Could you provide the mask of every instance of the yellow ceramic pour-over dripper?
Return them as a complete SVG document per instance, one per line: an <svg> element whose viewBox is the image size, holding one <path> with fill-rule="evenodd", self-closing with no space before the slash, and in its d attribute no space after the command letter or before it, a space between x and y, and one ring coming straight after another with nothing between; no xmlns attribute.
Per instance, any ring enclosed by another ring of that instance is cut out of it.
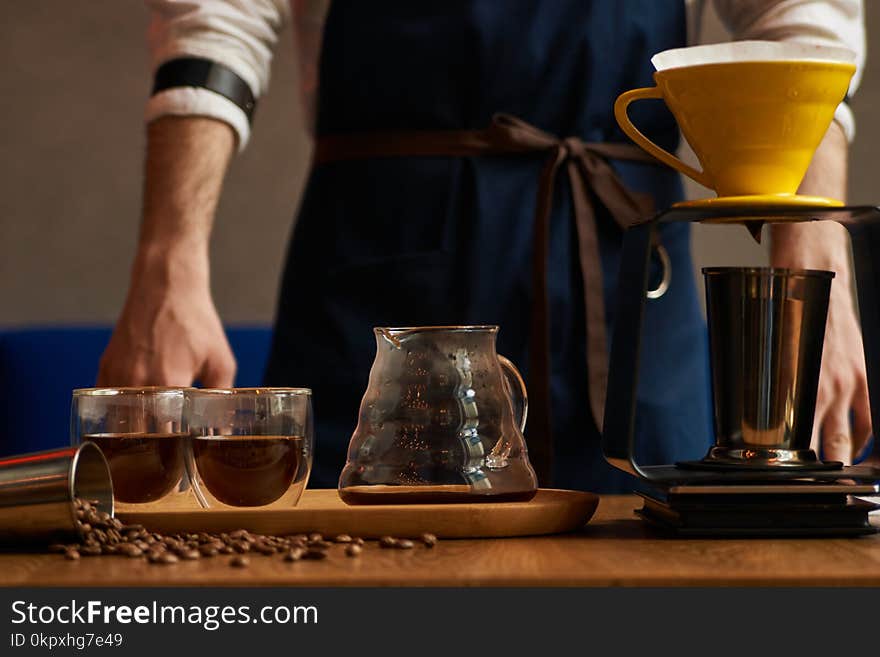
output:
<svg viewBox="0 0 880 657"><path fill-rule="evenodd" d="M757 203L768 205L841 205L838 200L795 196L815 151L833 119L836 108L844 98L855 69L853 54L849 50L792 43L762 42L735 42L666 51L654 56L656 87L630 90L618 96L614 110L618 124L629 137L650 154L717 193L719 198L695 202L715 205ZM630 122L626 109L631 102L646 98L663 99L703 167L700 172L653 143Z"/></svg>

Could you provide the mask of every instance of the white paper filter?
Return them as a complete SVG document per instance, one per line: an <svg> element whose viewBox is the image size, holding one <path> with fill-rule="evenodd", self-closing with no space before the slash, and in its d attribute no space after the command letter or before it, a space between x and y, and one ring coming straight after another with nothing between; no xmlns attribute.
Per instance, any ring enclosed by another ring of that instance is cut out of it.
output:
<svg viewBox="0 0 880 657"><path fill-rule="evenodd" d="M760 41L736 41L732 42L666 50L655 55L651 59L656 71L706 64L752 61L825 61L849 63L855 63L855 53L845 48L790 42Z"/></svg>

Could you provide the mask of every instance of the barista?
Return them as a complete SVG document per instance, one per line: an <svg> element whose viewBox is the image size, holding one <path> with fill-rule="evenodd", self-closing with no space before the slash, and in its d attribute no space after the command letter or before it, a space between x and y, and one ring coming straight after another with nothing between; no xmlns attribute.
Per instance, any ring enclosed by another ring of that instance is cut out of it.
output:
<svg viewBox="0 0 880 657"><path fill-rule="evenodd" d="M266 384L304 384L314 388L318 443L312 481L319 486L335 486L374 353L373 325L500 324L499 351L525 366L532 402L527 436L530 453L543 485L611 491L632 488L629 479L603 462L599 441L622 226L683 198L679 174L650 162L621 134L611 113L614 100L622 90L652 85L651 55L686 44L699 20L703 2L615 0L445 0L441 2L291 2L284 0L148 0L156 86L147 108L148 140L143 224L127 301L100 366L99 385L232 385L236 365L209 292L208 240L228 161L247 144L254 102L266 90L273 45L293 5L305 104L314 110L316 150L283 277ZM710 434L706 339L694 285L687 224L665 225L657 254L668 254L673 284L661 298L648 302L637 432L648 462L702 457ZM853 307L845 230L832 223L773 227L772 265L835 270L815 426L823 432L825 458L847 461L866 443L870 425L861 338ZM714 0L716 9L736 39L788 39L849 47L864 61L862 3L856 0ZM847 140L853 135L852 113L842 104L804 182L801 193L845 198ZM666 150L675 150L679 132L670 114L658 102L635 119Z"/></svg>

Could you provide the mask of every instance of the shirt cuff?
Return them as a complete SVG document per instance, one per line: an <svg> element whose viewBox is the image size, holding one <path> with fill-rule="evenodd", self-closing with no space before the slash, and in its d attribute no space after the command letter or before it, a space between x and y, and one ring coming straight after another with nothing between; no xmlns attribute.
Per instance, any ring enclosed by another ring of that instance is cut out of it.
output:
<svg viewBox="0 0 880 657"><path fill-rule="evenodd" d="M838 105L834 115L834 119L841 127L846 137L848 143L852 143L855 135L855 122L853 113L847 102L843 102Z"/></svg>
<svg viewBox="0 0 880 657"><path fill-rule="evenodd" d="M230 125L237 135L238 151L243 151L248 142L250 134L250 124L244 111L234 103L222 95L207 89L195 87L176 87L154 94L148 101L145 112L145 121L148 123L164 116L200 116L214 118Z"/></svg>

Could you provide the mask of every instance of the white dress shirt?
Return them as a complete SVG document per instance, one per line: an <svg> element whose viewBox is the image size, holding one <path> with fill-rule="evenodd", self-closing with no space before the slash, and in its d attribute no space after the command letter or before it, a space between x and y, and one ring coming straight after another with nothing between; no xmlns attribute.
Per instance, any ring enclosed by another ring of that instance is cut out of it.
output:
<svg viewBox="0 0 880 657"><path fill-rule="evenodd" d="M297 42L303 105L311 126L318 79L318 61L324 19L330 0L145 0L151 12L149 40L153 70L166 61L179 57L190 56L205 58L226 65L243 79L257 98L267 90L273 49L281 30L291 17ZM856 54L857 72L850 86L850 95L857 89L865 57L863 0L707 0L713 2L717 13L734 40L764 40L795 41L849 48ZM246 146L250 131L249 122L241 109L223 96L203 88L179 87L162 91L149 99L146 110L147 122L166 115L194 115L211 117L227 122L236 131L240 150ZM706 0L685 0L687 7L689 43L700 43L699 29ZM846 104L841 104L834 117L851 141L855 130L852 112Z"/></svg>

